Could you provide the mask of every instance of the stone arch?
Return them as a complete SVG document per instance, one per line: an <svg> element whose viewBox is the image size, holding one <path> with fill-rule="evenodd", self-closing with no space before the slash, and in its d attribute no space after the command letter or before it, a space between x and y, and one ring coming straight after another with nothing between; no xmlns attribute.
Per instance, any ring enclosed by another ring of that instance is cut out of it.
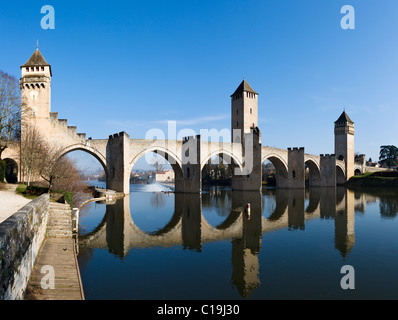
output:
<svg viewBox="0 0 398 320"><path fill-rule="evenodd" d="M4 159L6 166L5 178L8 184L9 183L17 183L18 181L18 170L19 170L17 161L11 158L8 158Z"/></svg>
<svg viewBox="0 0 398 320"><path fill-rule="evenodd" d="M212 152L205 157L201 164L201 169L202 171L204 167L212 157L217 156L223 157L222 158L226 161L228 165L236 166L242 169L243 165L238 157L229 151L222 149L223 150L219 150Z"/></svg>
<svg viewBox="0 0 398 320"><path fill-rule="evenodd" d="M202 178L202 183L205 183L203 179L203 170L212 158L217 156L221 158L224 162L225 161L228 166L228 171L229 169L231 176L232 174L232 180L236 174L236 169L237 169L239 173L242 169L242 165L240 161L235 155L228 151L224 150L218 150L212 152L205 157L201 164L200 169L200 174Z"/></svg>
<svg viewBox="0 0 398 320"><path fill-rule="evenodd" d="M283 158L276 154L271 153L263 157L261 163L263 163L267 160L268 160L273 164L275 168L276 186L276 187L280 187L284 188L288 187L288 166L286 162Z"/></svg>
<svg viewBox="0 0 398 320"><path fill-rule="evenodd" d="M275 204L275 208L271 214L265 219L271 222L275 222L279 220L287 213L288 205L289 194L288 190L284 189L276 189L274 193Z"/></svg>
<svg viewBox="0 0 398 320"><path fill-rule="evenodd" d="M231 211L231 212L224 221L215 227L214 228L214 229L221 230L227 230L231 228L238 220L241 217L242 213L242 212L235 211Z"/></svg>
<svg viewBox="0 0 398 320"><path fill-rule="evenodd" d="M83 151L88 153L98 160L102 167L103 167L107 180L108 180L109 175L109 171L106 164L106 158L99 152L95 149L89 146L81 144L75 144L77 145L72 145L65 148L60 151L59 154L58 158L62 158L61 157L66 155L71 152L76 151Z"/></svg>
<svg viewBox="0 0 398 320"><path fill-rule="evenodd" d="M320 169L319 165L315 160L311 159L307 159L305 162L305 164L307 167L309 171L308 170L309 178L309 186L313 186L321 184L320 183L321 178L320 173Z"/></svg>
<svg viewBox="0 0 398 320"><path fill-rule="evenodd" d="M355 168L354 173L355 176L362 175L363 174L360 168Z"/></svg>
<svg viewBox="0 0 398 320"><path fill-rule="evenodd" d="M358 164L354 165L354 175L363 175L364 173L364 168L360 165L357 163Z"/></svg>
<svg viewBox="0 0 398 320"><path fill-rule="evenodd" d="M202 234L207 236L212 235L216 237L229 232L232 233L236 230L242 230L242 225L243 217L241 212L231 212L225 220L216 226L211 225L206 219L202 213L201 216L201 226Z"/></svg>
<svg viewBox="0 0 398 320"><path fill-rule="evenodd" d="M172 167L174 171L175 176L175 180L181 180L183 179L183 175L182 164L180 160L177 156L176 154L165 148L157 146L153 146L142 151L138 154L134 156L132 160L131 159L130 164L129 173L132 170L136 162L147 153L152 152L160 155L164 157L169 162Z"/></svg>
<svg viewBox="0 0 398 320"><path fill-rule="evenodd" d="M336 184L344 184L346 181L345 171L338 163L336 166Z"/></svg>

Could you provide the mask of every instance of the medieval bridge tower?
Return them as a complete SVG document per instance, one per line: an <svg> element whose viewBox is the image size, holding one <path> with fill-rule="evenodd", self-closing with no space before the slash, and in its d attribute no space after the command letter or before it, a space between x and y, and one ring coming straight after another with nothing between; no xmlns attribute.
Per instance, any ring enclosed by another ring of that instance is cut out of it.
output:
<svg viewBox="0 0 398 320"><path fill-rule="evenodd" d="M29 126L35 126L50 145L58 147L61 156L76 150L82 150L92 155L101 163L107 178L107 188L128 194L130 173L137 160L148 152L155 152L165 157L170 163L175 173L175 192L196 193L201 192L201 173L204 166L213 156L220 155L225 159L229 159L236 170L232 180L233 190L258 191L262 189L262 163L267 159L273 163L276 169L277 187L284 188L305 188L305 170L310 169L310 186L336 186L336 172L341 170L344 182L354 174L354 124L345 111L335 123L335 155L312 155L304 153L304 148L290 148L286 150L264 146L261 142L261 133L258 127L258 93L244 80L231 96L231 143L202 141L201 136L185 137L182 141L172 140L149 140L131 139L127 133L123 132L111 135L106 139L87 139L85 133L78 133L76 126L68 126L68 120L58 118L58 113L51 110L51 88L52 68L37 48L27 62L21 66L20 90L21 88L23 122L22 131ZM365 172L363 166L360 172Z"/></svg>

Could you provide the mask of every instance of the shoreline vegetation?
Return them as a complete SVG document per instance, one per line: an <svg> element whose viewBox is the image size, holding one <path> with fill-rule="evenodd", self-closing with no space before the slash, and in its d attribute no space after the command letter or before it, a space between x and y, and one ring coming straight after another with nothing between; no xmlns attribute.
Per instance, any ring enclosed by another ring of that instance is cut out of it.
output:
<svg viewBox="0 0 398 320"><path fill-rule="evenodd" d="M364 173L366 174L351 177L345 185L350 188L355 187L398 187L398 172L391 171L393 172L382 172Z"/></svg>

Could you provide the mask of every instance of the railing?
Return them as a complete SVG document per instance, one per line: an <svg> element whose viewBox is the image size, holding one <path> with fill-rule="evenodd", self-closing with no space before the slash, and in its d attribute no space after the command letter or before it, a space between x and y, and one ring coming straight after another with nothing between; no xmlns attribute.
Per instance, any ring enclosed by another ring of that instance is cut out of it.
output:
<svg viewBox="0 0 398 320"><path fill-rule="evenodd" d="M80 213L81 209L86 205L92 202L107 201L105 202L111 201L115 200L114 199L113 195L106 195L105 197L95 198L90 199L82 203L79 208L73 208L72 223L72 229L74 234L78 234L79 225L79 221Z"/></svg>

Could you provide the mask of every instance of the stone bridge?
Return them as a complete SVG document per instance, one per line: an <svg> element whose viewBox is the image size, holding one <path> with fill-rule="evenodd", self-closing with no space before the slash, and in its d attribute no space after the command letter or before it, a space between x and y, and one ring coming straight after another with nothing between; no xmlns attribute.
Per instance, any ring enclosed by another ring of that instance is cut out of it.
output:
<svg viewBox="0 0 398 320"><path fill-rule="evenodd" d="M180 141L152 139L145 140L133 139L125 132L110 135L108 139L88 139L85 133L79 133L76 126L70 126L67 119L60 119L57 112L51 112L51 86L52 70L38 49L21 68L20 86L22 99L22 110L24 117L22 128L22 134L30 127L37 128L49 145L58 149L60 157L74 151L79 150L89 153L101 163L106 175L107 188L127 194L129 193L129 182L131 170L138 159L150 152L159 154L169 161L175 173L175 192L180 193L201 193L202 168L215 156L221 156L224 161L233 166L232 188L236 190L257 191L262 189L262 163L266 160L271 161L275 167L277 188L304 188L306 172L309 176L309 186L335 186L346 181L355 173L363 173L367 170L363 155L361 164L354 161L354 124L345 111L335 123L335 154L313 155L305 153L303 147L286 150L268 147L262 144L260 130L258 126L258 95L244 79L231 97L231 142L222 142L226 140L219 133L214 141L207 137L195 136L187 137ZM19 165L19 145L4 152L9 172L15 172Z"/></svg>

